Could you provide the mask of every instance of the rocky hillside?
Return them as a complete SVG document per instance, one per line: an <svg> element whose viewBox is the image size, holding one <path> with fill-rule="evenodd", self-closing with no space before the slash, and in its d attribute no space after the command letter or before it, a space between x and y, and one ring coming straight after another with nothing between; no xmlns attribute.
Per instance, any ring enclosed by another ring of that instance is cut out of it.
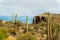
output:
<svg viewBox="0 0 60 40"><path fill-rule="evenodd" d="M59 33L60 33L60 14L51 14L51 13L46 12L37 16L36 16L33 18L33 24L37 25L35 26L35 30L37 28L37 29L41 29L39 30L40 31L40 33L42 33L42 34L40 34L41 35L43 34L43 37L46 34L47 35L48 34L48 29L47 28L48 28L48 14L49 14L49 18L51 19L49 20L49 27L52 27L50 28L51 30L49 31L52 34L50 35L51 39L53 39L53 40L60 40L60 34ZM47 36L46 39L47 39ZM40 30L41 30L41 31Z"/></svg>
<svg viewBox="0 0 60 40"><path fill-rule="evenodd" d="M60 14L53 14L46 12L44 13L34 17L33 20L33 25L35 23L36 24L40 22L41 20L46 21L47 21L48 17L48 15L49 13L50 21L52 21L56 23L60 23Z"/></svg>

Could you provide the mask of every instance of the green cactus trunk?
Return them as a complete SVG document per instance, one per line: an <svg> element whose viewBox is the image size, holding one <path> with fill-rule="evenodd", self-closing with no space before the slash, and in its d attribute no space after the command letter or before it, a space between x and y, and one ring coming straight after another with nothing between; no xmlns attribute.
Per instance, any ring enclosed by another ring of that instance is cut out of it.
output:
<svg viewBox="0 0 60 40"><path fill-rule="evenodd" d="M15 25L14 30L16 34L17 31L16 23L17 19L17 13L15 16Z"/></svg>
<svg viewBox="0 0 60 40"><path fill-rule="evenodd" d="M52 30L51 21L50 23L50 40L54 40L52 38Z"/></svg>
<svg viewBox="0 0 60 40"><path fill-rule="evenodd" d="M26 23L27 33L28 31L28 16L26 16Z"/></svg>
<svg viewBox="0 0 60 40"><path fill-rule="evenodd" d="M48 33L47 36L47 40L50 40L50 21L49 12L48 15L48 31L47 29Z"/></svg>

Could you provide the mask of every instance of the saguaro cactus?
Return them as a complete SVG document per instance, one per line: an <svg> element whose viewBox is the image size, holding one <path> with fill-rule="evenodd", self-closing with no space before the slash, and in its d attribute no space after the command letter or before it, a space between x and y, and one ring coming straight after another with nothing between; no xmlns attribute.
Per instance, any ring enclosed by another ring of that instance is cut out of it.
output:
<svg viewBox="0 0 60 40"><path fill-rule="evenodd" d="M50 23L50 40L54 40L52 38L52 30L51 21Z"/></svg>
<svg viewBox="0 0 60 40"><path fill-rule="evenodd" d="M26 23L27 33L28 31L28 16L26 16Z"/></svg>
<svg viewBox="0 0 60 40"><path fill-rule="evenodd" d="M49 12L48 15L48 31L47 29L48 33L47 36L47 40L50 40L50 21Z"/></svg>
<svg viewBox="0 0 60 40"><path fill-rule="evenodd" d="M15 25L14 30L16 34L17 31L16 23L17 19L17 13L15 16Z"/></svg>
<svg viewBox="0 0 60 40"><path fill-rule="evenodd" d="M15 23L16 25L17 17L17 13L15 16Z"/></svg>

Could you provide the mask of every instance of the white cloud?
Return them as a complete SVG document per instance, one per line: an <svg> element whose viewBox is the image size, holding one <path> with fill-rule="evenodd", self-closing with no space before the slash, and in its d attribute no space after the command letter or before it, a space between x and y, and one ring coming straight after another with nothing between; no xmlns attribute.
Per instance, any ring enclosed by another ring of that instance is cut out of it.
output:
<svg viewBox="0 0 60 40"><path fill-rule="evenodd" d="M4 2L4 0L0 0L0 3Z"/></svg>
<svg viewBox="0 0 60 40"><path fill-rule="evenodd" d="M60 0L56 0L56 2L60 3Z"/></svg>
<svg viewBox="0 0 60 40"><path fill-rule="evenodd" d="M16 15L16 13L21 16L31 16L38 15L40 13L47 11L54 13L59 13L60 11L60 0L0 0L0 11L1 15L5 15L8 16L12 14L13 11Z"/></svg>

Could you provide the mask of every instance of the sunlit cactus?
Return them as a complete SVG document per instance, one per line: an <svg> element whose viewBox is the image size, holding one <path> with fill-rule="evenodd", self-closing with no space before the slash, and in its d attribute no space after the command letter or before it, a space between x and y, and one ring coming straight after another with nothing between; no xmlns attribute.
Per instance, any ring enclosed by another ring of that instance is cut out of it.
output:
<svg viewBox="0 0 60 40"><path fill-rule="evenodd" d="M50 25L50 40L52 40L52 30L51 21L49 25Z"/></svg>
<svg viewBox="0 0 60 40"><path fill-rule="evenodd" d="M50 21L49 12L48 14L48 31L47 38L48 36L47 40L50 40Z"/></svg>
<svg viewBox="0 0 60 40"><path fill-rule="evenodd" d="M28 31L28 16L26 16L26 23L27 33Z"/></svg>

